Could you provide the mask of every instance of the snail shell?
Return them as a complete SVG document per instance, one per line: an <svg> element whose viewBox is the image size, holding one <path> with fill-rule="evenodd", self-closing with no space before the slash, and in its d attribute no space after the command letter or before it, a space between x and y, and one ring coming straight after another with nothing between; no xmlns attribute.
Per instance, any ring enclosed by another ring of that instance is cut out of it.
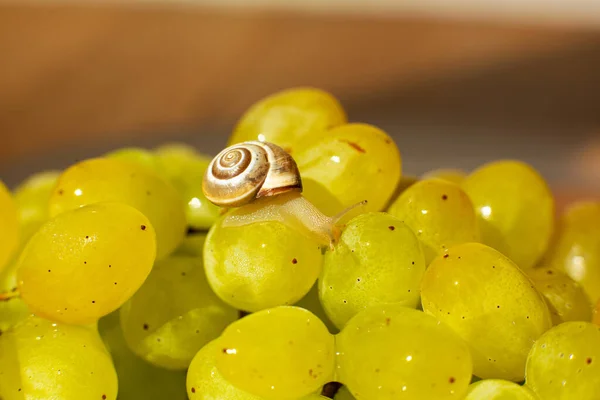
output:
<svg viewBox="0 0 600 400"><path fill-rule="evenodd" d="M251 202L255 199L268 196L272 196L291 191L302 191L302 181L296 163L292 157L280 147L271 143L255 141L248 141L228 147L218 154L210 163L203 180L203 192L207 199L216 205L224 207L238 207Z"/></svg>

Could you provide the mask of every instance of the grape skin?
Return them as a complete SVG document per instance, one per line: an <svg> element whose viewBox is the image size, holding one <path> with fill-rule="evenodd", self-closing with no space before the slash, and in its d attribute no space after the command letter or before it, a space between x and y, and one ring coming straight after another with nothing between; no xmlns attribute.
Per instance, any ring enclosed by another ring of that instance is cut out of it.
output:
<svg viewBox="0 0 600 400"><path fill-rule="evenodd" d="M334 339L325 326L315 315L302 308L287 306L282 306L251 314L231 324L218 340L217 357L217 367L223 377L241 389L269 400L279 400L294 399L314 393L333 378L334 360Z"/></svg>
<svg viewBox="0 0 600 400"><path fill-rule="evenodd" d="M464 400L538 400L538 397L525 386L521 386L513 382L496 379L490 379L486 380L482 380L474 383L469 386L469 390Z"/></svg>
<svg viewBox="0 0 600 400"><path fill-rule="evenodd" d="M14 328L0 336L0 397L5 400L32 399L44 399L115 400L117 396L117 376L111 358L97 332L90 327L86 327L54 323L32 315Z"/></svg>
<svg viewBox="0 0 600 400"><path fill-rule="evenodd" d="M545 298L549 307L554 325L568 321L591 321L591 309L588 298L582 288L574 281L565 274L558 270L553 268L537 268L526 271L534 283L536 288Z"/></svg>
<svg viewBox="0 0 600 400"><path fill-rule="evenodd" d="M568 400L572 399L585 400L596 400L600 391L600 327L588 322L570 321L556 326L544 333L534 344L528 356L526 370L526 384L543 400Z"/></svg>
<svg viewBox="0 0 600 400"><path fill-rule="evenodd" d="M539 173L529 165L520 161L506 160L499 160L484 165L475 170L463 181L461 186L473 202L480 224L482 243L494 248L509 258L522 269L532 268L543 255L548 247L553 232L555 208L553 196L547 184Z"/></svg>
<svg viewBox="0 0 600 400"><path fill-rule="evenodd" d="M321 271L323 259L320 247L313 239L279 222L271 221L259 222L237 227L221 227L222 218L211 228L205 242L204 257L205 268L209 283L214 292L225 302L236 308L252 312L277 306L293 304L305 296L316 281Z"/></svg>
<svg viewBox="0 0 600 400"><path fill-rule="evenodd" d="M420 179L441 179L453 183L460 185L468 175L466 172L460 169L450 168L442 168L440 169L432 170L422 175Z"/></svg>
<svg viewBox="0 0 600 400"><path fill-rule="evenodd" d="M449 247L462 243L480 241L480 233L477 218L471 201L464 191L456 184L438 179L420 180L407 188L390 207L388 212L406 223L416 234L422 245L427 265L438 255L445 252Z"/></svg>
<svg viewBox="0 0 600 400"><path fill-rule="evenodd" d="M19 244L19 223L17 215L17 208L14 199L9 191L2 181L0 181L0 267L0 273L9 262Z"/></svg>
<svg viewBox="0 0 600 400"><path fill-rule="evenodd" d="M346 385L356 399L383 400L408 399L415 400L428 399L435 400L460 398L464 395L471 380L472 369L471 358L467 345L446 326L433 317L422 312L395 304L373 306L359 313L350 320L336 339L337 363L337 380Z"/></svg>
<svg viewBox="0 0 600 400"><path fill-rule="evenodd" d="M211 290L206 279L201 258L187 256L175 255L159 261L154 266L152 271L142 286L120 309L121 323L125 339L132 350L139 356L150 363L160 367L171 369L186 369L197 351L210 341L218 337L224 329L238 317L238 311L222 302Z"/></svg>
<svg viewBox="0 0 600 400"><path fill-rule="evenodd" d="M448 253L435 259L428 267L421 285L422 304L424 311L438 318L449 326L467 342L471 350L475 375L484 379L497 378L519 382L523 380L527 355L532 343L544 332L552 326L550 313L543 297L535 288L530 279L509 259L490 247L476 243L466 243L449 249Z"/></svg>
<svg viewBox="0 0 600 400"><path fill-rule="evenodd" d="M164 258L175 250L183 240L186 230L186 221L181 199L176 190L168 183L148 169L135 164L113 159L97 158L83 161L72 166L62 173L49 203L50 216L52 217L66 211L78 208L85 205L103 202L119 202L127 204L137 209L147 216L156 231L158 249L157 258Z"/></svg>
<svg viewBox="0 0 600 400"><path fill-rule="evenodd" d="M156 252L156 240L154 230L148 219L136 209L121 203L98 203L63 213L45 223L31 239L21 255L17 272L18 289L23 300L37 315L65 323L88 324L120 307L142 284L151 271Z"/></svg>
<svg viewBox="0 0 600 400"><path fill-rule="evenodd" d="M362 214L351 220L346 226L334 251L326 253L324 262L323 271L319 280L319 295L325 311L338 328L342 328L348 320L360 311L373 305L395 303L414 308L419 304L419 286L425 270L425 261L419 242L413 232L401 220L382 212Z"/></svg>

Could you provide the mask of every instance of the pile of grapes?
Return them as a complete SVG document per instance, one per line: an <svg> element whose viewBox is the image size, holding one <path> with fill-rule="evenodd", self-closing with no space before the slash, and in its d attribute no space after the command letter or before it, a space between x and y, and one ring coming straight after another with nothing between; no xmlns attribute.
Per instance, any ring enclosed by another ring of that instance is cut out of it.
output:
<svg viewBox="0 0 600 400"><path fill-rule="evenodd" d="M517 160L493 161L470 172L443 168L415 178L402 173L401 153L390 136L373 125L350 122L336 98L318 89L298 88L274 94L253 105L237 124L226 149L212 159L183 144L168 144L154 149L126 148L76 163L65 170L36 173L11 192L0 182L0 400L301 400L469 399L600 400L600 201L581 201L557 216L548 183L530 166Z"/></svg>

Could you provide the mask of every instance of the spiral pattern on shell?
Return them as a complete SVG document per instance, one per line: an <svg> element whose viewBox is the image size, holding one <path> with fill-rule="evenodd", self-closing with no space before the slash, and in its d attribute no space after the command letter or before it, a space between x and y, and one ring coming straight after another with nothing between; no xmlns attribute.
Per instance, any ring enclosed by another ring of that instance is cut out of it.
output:
<svg viewBox="0 0 600 400"><path fill-rule="evenodd" d="M230 146L219 153L210 163L203 180L203 191L208 200L217 205L225 207L237 207L249 203L258 198L268 196L272 196L293 190L302 191L302 185L300 175L296 164L292 157L281 148L271 143L254 141L250 141Z"/></svg>

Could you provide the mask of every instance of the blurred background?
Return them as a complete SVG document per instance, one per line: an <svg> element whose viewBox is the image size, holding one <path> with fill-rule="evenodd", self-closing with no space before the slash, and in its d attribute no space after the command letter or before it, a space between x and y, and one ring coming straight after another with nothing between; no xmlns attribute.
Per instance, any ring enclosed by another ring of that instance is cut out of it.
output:
<svg viewBox="0 0 600 400"><path fill-rule="evenodd" d="M169 141L184 141L211 155L222 149L238 117L254 102L275 91L294 86L313 86L328 90L343 102L351 120L379 125L396 139L402 152L405 172L415 174L442 167L472 168L493 158L518 158L531 163L547 177L562 204L576 198L600 198L600 1L476 0L291 0L71 1L0 1L0 178L11 186L38 170L64 167L78 160L124 146L150 147Z"/></svg>

